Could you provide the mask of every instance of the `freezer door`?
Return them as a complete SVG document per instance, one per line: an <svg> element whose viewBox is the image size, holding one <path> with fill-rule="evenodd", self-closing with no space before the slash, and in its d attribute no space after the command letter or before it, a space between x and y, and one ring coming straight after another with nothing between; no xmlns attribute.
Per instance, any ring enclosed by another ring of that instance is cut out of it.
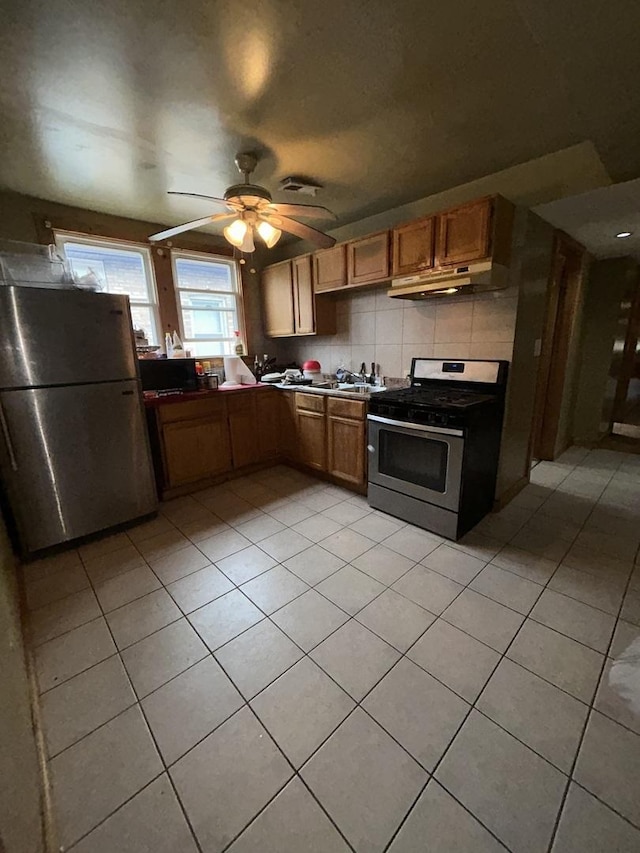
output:
<svg viewBox="0 0 640 853"><path fill-rule="evenodd" d="M0 468L3 484L25 553L105 529L154 511L157 503L144 416L137 380L94 385L0 392Z"/></svg>
<svg viewBox="0 0 640 853"><path fill-rule="evenodd" d="M75 290L8 286L0 288L0 389L75 384L137 378L137 362L132 335L130 312L127 296L86 292Z"/></svg>

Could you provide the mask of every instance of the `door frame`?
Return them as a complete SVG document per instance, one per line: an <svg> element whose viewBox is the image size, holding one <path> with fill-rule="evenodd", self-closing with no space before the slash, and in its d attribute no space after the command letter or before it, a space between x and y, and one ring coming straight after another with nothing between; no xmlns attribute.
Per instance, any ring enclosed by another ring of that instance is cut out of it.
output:
<svg viewBox="0 0 640 853"><path fill-rule="evenodd" d="M562 403L566 384L568 359L577 331L578 308L582 296L588 257L585 247L563 232L557 231L554 238L553 258L547 287L545 316L536 386L529 458L551 460L555 458Z"/></svg>

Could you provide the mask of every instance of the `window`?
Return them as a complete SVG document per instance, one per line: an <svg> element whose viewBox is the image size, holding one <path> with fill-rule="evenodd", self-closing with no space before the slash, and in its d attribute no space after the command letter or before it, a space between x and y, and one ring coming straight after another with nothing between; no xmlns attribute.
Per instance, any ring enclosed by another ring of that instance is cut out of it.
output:
<svg viewBox="0 0 640 853"><path fill-rule="evenodd" d="M62 250L76 282L86 277L97 279L100 289L109 293L129 295L133 326L144 330L150 344L160 345L159 332L160 328L156 288L151 261L150 248L141 245L56 231L56 245Z"/></svg>
<svg viewBox="0 0 640 853"><path fill-rule="evenodd" d="M174 278L181 316L183 344L197 357L233 355L236 342L234 331L243 331L239 276L236 262L227 258L197 253L172 251L172 257Z"/></svg>

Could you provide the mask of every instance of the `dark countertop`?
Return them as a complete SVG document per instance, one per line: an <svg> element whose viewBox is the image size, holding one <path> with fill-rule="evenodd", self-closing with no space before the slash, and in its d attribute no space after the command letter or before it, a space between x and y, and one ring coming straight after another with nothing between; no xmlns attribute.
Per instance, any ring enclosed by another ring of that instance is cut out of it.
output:
<svg viewBox="0 0 640 853"><path fill-rule="evenodd" d="M229 394L253 392L259 392L270 387L279 390L293 391L365 401L370 399L371 393L357 393L350 391L302 385L291 385L285 386L281 384L267 383L258 383L254 385L238 386L226 388L221 387L214 390L206 390L187 392L179 394L145 397L144 402L146 408L157 408L163 405L206 399L221 394ZM383 387L378 390L385 390Z"/></svg>
<svg viewBox="0 0 640 853"><path fill-rule="evenodd" d="M270 387L267 383L259 383L252 385L238 386L223 388L193 391L166 395L150 396L143 396L144 404L146 408L155 408L165 405L206 399L224 394L246 393L251 391L258 392ZM146 395L151 392L145 392Z"/></svg>

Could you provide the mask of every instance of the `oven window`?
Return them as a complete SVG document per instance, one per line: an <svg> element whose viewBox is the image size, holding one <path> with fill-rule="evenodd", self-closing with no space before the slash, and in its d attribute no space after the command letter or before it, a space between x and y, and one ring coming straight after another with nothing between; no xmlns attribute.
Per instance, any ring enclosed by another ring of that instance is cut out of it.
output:
<svg viewBox="0 0 640 853"><path fill-rule="evenodd" d="M379 433L379 445L378 468L379 473L444 494L446 487L446 475L448 455L448 446L446 442L389 430L381 429Z"/></svg>

